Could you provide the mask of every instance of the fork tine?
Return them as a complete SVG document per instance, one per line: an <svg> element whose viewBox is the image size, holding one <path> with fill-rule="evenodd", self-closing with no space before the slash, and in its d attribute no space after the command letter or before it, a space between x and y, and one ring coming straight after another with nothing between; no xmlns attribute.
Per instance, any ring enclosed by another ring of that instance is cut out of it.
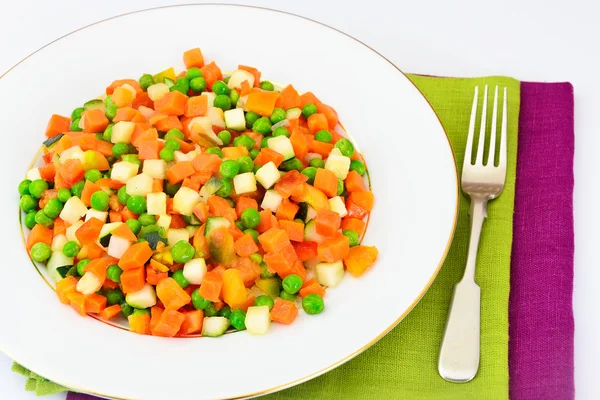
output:
<svg viewBox="0 0 600 400"><path fill-rule="evenodd" d="M488 87L489 86L485 85L481 119L481 125L476 158L475 165L483 165L483 158L485 139L486 131L487 107L487 103Z"/></svg>
<svg viewBox="0 0 600 400"><path fill-rule="evenodd" d="M499 153L499 162L498 167L502 168L506 168L507 150L507 89L508 88L504 87L503 110L501 128L500 150Z"/></svg>
<svg viewBox="0 0 600 400"><path fill-rule="evenodd" d="M495 158L496 135L497 119L498 97L498 86L496 86L495 89L493 108L492 123L491 128L490 143L488 155L488 159L486 165L494 166Z"/></svg>
<svg viewBox="0 0 600 400"><path fill-rule="evenodd" d="M470 119L468 131L468 135L466 145L464 163L472 164L472 149L474 146L474 131L475 127L476 117L478 98L478 86L475 86L474 97Z"/></svg>

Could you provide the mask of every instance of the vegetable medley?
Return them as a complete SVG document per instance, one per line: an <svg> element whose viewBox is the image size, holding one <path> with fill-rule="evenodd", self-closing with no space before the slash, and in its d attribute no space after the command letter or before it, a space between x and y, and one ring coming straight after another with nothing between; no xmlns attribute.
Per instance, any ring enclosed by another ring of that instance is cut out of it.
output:
<svg viewBox="0 0 600 400"><path fill-rule="evenodd" d="M309 315L323 312L326 288L338 286L346 271L358 277L377 259L377 248L359 245L374 199L365 182L365 166L352 143L337 132L338 114L309 91L301 95L291 85L281 88L263 79L257 69L241 65L226 78L214 61L206 65L199 48L183 53L186 70L177 75L172 67L158 74L114 81L103 96L85 103L68 117L53 114L47 126L42 167L32 168L19 186L20 204L29 233L26 244L33 261L45 263L49 275L56 280L56 291L61 302L70 305L82 316L92 313L105 320L126 317L133 332L171 337L186 335L220 336L231 327L254 334L266 334L272 321L291 325L301 308Z"/></svg>

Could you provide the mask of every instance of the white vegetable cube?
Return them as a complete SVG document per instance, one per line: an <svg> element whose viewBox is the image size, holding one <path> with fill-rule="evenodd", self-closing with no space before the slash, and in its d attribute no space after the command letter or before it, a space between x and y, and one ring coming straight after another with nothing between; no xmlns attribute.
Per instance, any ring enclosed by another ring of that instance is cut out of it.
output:
<svg viewBox="0 0 600 400"><path fill-rule="evenodd" d="M245 70L237 70L232 73L228 82L228 87L231 89L237 89L241 88L242 81L248 81L250 87L254 86L255 80L254 75L249 72Z"/></svg>
<svg viewBox="0 0 600 400"><path fill-rule="evenodd" d="M227 129L231 129L239 131L243 131L246 127L246 123L245 119L244 112L241 108L236 108L225 111L224 114L225 122Z"/></svg>
<svg viewBox="0 0 600 400"><path fill-rule="evenodd" d="M136 164L125 161L121 161L114 164L111 172L111 179L119 181L126 184L129 179L137 175L138 171L138 165Z"/></svg>
<svg viewBox="0 0 600 400"><path fill-rule="evenodd" d="M133 244L128 240L118 236L112 235L110 239L108 248L107 253L112 257L120 259L125 252Z"/></svg>
<svg viewBox="0 0 600 400"><path fill-rule="evenodd" d="M155 179L164 179L166 176L166 162L161 159L144 160L143 165L143 173Z"/></svg>
<svg viewBox="0 0 600 400"><path fill-rule="evenodd" d="M108 212L104 211L100 211L93 209L90 208L87 212L85 216L85 220L86 222L92 218L96 218L105 223L108 216Z"/></svg>
<svg viewBox="0 0 600 400"><path fill-rule="evenodd" d="M184 264L183 273L184 276L190 284L194 284L197 285L201 284L204 276L207 271L207 267L204 258L197 258L191 260Z"/></svg>
<svg viewBox="0 0 600 400"><path fill-rule="evenodd" d="M247 172L234 176L233 180L235 191L238 195L241 194L253 192L257 190L256 182L256 178L252 172Z"/></svg>
<svg viewBox="0 0 600 400"><path fill-rule="evenodd" d="M174 158L175 162L179 163L180 162L189 161L188 158L188 156L184 153L180 151L174 151Z"/></svg>
<svg viewBox="0 0 600 400"><path fill-rule="evenodd" d="M126 193L131 196L137 195L138 196L145 196L152 192L153 180L149 175L143 173L129 179L126 184Z"/></svg>
<svg viewBox="0 0 600 400"><path fill-rule="evenodd" d="M135 129L135 123L128 121L120 121L113 125L111 140L112 143L130 143L132 135Z"/></svg>
<svg viewBox="0 0 600 400"><path fill-rule="evenodd" d="M207 98L207 103L208 107L213 107L214 105L214 99L216 98L216 94L213 92L206 92L206 91L201 93L202 96L206 96Z"/></svg>
<svg viewBox="0 0 600 400"><path fill-rule="evenodd" d="M76 291L84 295L90 295L94 293L99 290L102 286L102 282L96 275L91 272L86 272L83 276L78 282L76 286Z"/></svg>
<svg viewBox="0 0 600 400"><path fill-rule="evenodd" d="M344 202L340 196L336 196L328 200L329 201L330 209L333 211L337 212L342 218L346 216L347 214L347 210Z"/></svg>
<svg viewBox="0 0 600 400"><path fill-rule="evenodd" d="M255 175L257 181L266 189L271 188L281 177L277 168L274 163L271 161L259 168Z"/></svg>
<svg viewBox="0 0 600 400"><path fill-rule="evenodd" d="M80 198L73 196L66 202L59 216L61 219L70 224L73 224L86 214L88 210L86 206Z"/></svg>
<svg viewBox="0 0 600 400"><path fill-rule="evenodd" d="M152 307L157 303L157 298L156 293L154 287L146 283L143 288L138 291L129 293L126 296L126 301L130 306L141 309Z"/></svg>
<svg viewBox="0 0 600 400"><path fill-rule="evenodd" d="M121 85L121 88L126 89L130 92L132 93L133 99L135 99L137 94L137 92L135 88L130 85L126 83L126 84Z"/></svg>
<svg viewBox="0 0 600 400"><path fill-rule="evenodd" d="M224 113L222 109L215 107L209 107L207 110L206 116L208 117L212 125L222 127L224 128L226 126L225 124Z"/></svg>
<svg viewBox="0 0 600 400"><path fill-rule="evenodd" d="M161 99L165 95L169 92L169 88L166 84L162 83L159 83L149 86L147 90L148 96L152 101L156 101Z"/></svg>
<svg viewBox="0 0 600 400"><path fill-rule="evenodd" d="M248 308L245 320L245 324L248 332L253 335L263 335L267 333L269 329L270 325L270 315L268 306L253 306Z"/></svg>
<svg viewBox="0 0 600 400"><path fill-rule="evenodd" d="M78 146L73 146L63 151L60 156L60 161L64 164L67 160L71 159L75 159L80 160L83 164L85 159L85 154L82 149Z"/></svg>
<svg viewBox="0 0 600 400"><path fill-rule="evenodd" d="M265 194L263 200L261 204L261 208L265 209L269 209L273 212L276 212L280 205L282 201L282 196L274 190L268 190Z"/></svg>
<svg viewBox="0 0 600 400"><path fill-rule="evenodd" d="M168 229L171 223L172 219L173 218L169 215L164 214L159 216L156 225L166 230Z"/></svg>
<svg viewBox="0 0 600 400"><path fill-rule="evenodd" d="M81 220L77 220L77 221L67 228L65 234L68 241L73 241L77 243L77 244L81 244L76 236L76 232L84 223L85 222Z"/></svg>
<svg viewBox="0 0 600 400"><path fill-rule="evenodd" d="M112 223L106 223L102 226L99 237L102 238L112 232L121 225L124 223L122 222L114 222Z"/></svg>
<svg viewBox="0 0 600 400"><path fill-rule="evenodd" d="M330 263L318 263L315 268L317 281L322 285L330 287L335 287L343 280L344 276L344 268L342 260Z"/></svg>
<svg viewBox="0 0 600 400"><path fill-rule="evenodd" d="M189 241L190 238L189 233L185 228L180 228L182 229L168 229L167 232L167 238L168 244L170 247L174 246L177 242L182 241Z"/></svg>
<svg viewBox="0 0 600 400"><path fill-rule="evenodd" d="M51 249L53 252L56 251L61 251L64 246L68 241L68 240L64 234L59 234L52 239L51 245Z"/></svg>
<svg viewBox="0 0 600 400"><path fill-rule="evenodd" d="M29 170L26 175L26 179L28 179L32 181L39 179L41 179L41 175L38 167Z"/></svg>
<svg viewBox="0 0 600 400"><path fill-rule="evenodd" d="M334 148L330 153L325 163L325 169L329 170L335 174L337 178L344 180L347 176L349 171L351 160L350 158L342 155L339 149Z"/></svg>
<svg viewBox="0 0 600 400"><path fill-rule="evenodd" d="M190 188L182 186L175 195L173 199L173 210L178 213L189 216L192 215L192 211L195 206L200 202L200 197L199 193L195 191Z"/></svg>
<svg viewBox="0 0 600 400"><path fill-rule="evenodd" d="M151 215L165 215L167 207L166 206L167 201L167 197L166 193L162 192L156 193L149 193L147 196L147 213Z"/></svg>
<svg viewBox="0 0 600 400"><path fill-rule="evenodd" d="M246 103L247 103L248 95L244 95L246 96L240 96L240 97L237 102L236 107L241 109L244 111L248 111Z"/></svg>
<svg viewBox="0 0 600 400"><path fill-rule="evenodd" d="M286 160L294 157L295 153L291 142L289 138L285 136L281 135L268 139L267 144L270 149L279 153L283 155Z"/></svg>

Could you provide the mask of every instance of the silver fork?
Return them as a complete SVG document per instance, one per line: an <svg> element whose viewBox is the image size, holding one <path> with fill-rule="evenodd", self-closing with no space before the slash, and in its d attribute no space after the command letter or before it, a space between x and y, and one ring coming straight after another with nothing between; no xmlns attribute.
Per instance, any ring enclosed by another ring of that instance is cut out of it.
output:
<svg viewBox="0 0 600 400"><path fill-rule="evenodd" d="M473 379L478 372L480 353L480 288L475 281L475 270L478 247L482 226L487 214L487 202L499 196L503 189L506 176L507 144L507 88L504 89L500 144L498 161L495 159L496 131L498 112L498 85L495 91L487 164L483 164L486 129L488 88L486 84L482 107L480 133L477 148L475 164L471 163L473 150L475 146L475 128L478 100L478 87L475 88L461 182L463 191L470 197L470 222L471 228L466 267L461 281L455 286L445 331L441 346L438 367L439 374L445 379L452 382L467 382Z"/></svg>

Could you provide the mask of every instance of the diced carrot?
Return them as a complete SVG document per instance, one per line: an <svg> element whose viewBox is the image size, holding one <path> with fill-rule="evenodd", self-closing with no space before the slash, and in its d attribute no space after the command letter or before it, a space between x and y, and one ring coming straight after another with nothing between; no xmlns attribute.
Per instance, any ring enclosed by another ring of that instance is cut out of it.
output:
<svg viewBox="0 0 600 400"><path fill-rule="evenodd" d="M136 242L137 241L137 237L136 236L132 231L127 224L122 224L112 231L112 235L115 236L120 237L127 240L132 242Z"/></svg>
<svg viewBox="0 0 600 400"><path fill-rule="evenodd" d="M136 116L141 115L142 115L139 111L131 107L122 107L117 109L115 116L113 119L113 123L114 123L122 121L132 121ZM145 116L143 122L146 122Z"/></svg>
<svg viewBox="0 0 600 400"><path fill-rule="evenodd" d="M146 265L146 281L147 283L155 286L162 280L167 278L169 273L165 272L161 272L156 270L152 265L148 265L147 267ZM153 261L155 260L151 260L151 262Z"/></svg>
<svg viewBox="0 0 600 400"><path fill-rule="evenodd" d="M277 253L269 253L265 254L263 258L267 265L269 269L275 271L280 277L284 277L290 274L292 269L294 265L298 259L293 247L290 243L289 245L285 246L283 250Z"/></svg>
<svg viewBox="0 0 600 400"><path fill-rule="evenodd" d="M248 149L242 146L239 146L235 147L225 147L221 148L224 158L229 159L236 160L241 157L243 156L247 156L249 154Z"/></svg>
<svg viewBox="0 0 600 400"><path fill-rule="evenodd" d="M155 111L172 116L179 116L184 114L188 97L182 93L176 90L166 93L161 99L154 101Z"/></svg>
<svg viewBox="0 0 600 400"><path fill-rule="evenodd" d="M66 223L59 217L58 217L54 220L53 235L55 236L66 233Z"/></svg>
<svg viewBox="0 0 600 400"><path fill-rule="evenodd" d="M356 205L369 212L372 210L374 199L373 193L369 191L363 192L356 192L352 193L348 196L348 200L352 201Z"/></svg>
<svg viewBox="0 0 600 400"><path fill-rule="evenodd" d="M238 217L241 217L242 212L245 210L249 208L254 208L252 209L258 210L258 204L256 200L252 198L244 196L240 196L237 200L236 207L235 207Z"/></svg>
<svg viewBox="0 0 600 400"><path fill-rule="evenodd" d="M348 272L357 277L361 276L375 261L378 256L378 251L376 247L372 246L355 246L350 249L348 255L344 259L344 263Z"/></svg>
<svg viewBox="0 0 600 400"><path fill-rule="evenodd" d="M39 172L42 179L46 181L54 182L56 173L56 168L55 164L51 163L50 164L46 164L40 167L39 168Z"/></svg>
<svg viewBox="0 0 600 400"><path fill-rule="evenodd" d="M200 68L207 83L207 87L212 90L212 84L218 80L222 80L223 78L222 73L219 67L218 67L214 61L209 64L207 64Z"/></svg>
<svg viewBox="0 0 600 400"><path fill-rule="evenodd" d="M121 312L121 306L117 304L107 307L99 313L99 317L105 320L111 320Z"/></svg>
<svg viewBox="0 0 600 400"><path fill-rule="evenodd" d="M63 164L59 167L58 172L61 176L64 182L67 186L69 188L74 184L83 179L85 173L85 169L83 163L78 159L69 159Z"/></svg>
<svg viewBox="0 0 600 400"><path fill-rule="evenodd" d="M309 241L305 241L303 242L294 242L292 243L296 253L299 259L303 262L313 258L317 257L317 249L318 243Z"/></svg>
<svg viewBox="0 0 600 400"><path fill-rule="evenodd" d="M106 94L109 95L113 94L113 93L116 88L121 86L125 84L128 84L133 87L136 91L138 93L142 92L142 90L137 80L131 79L122 79L120 80L116 80L111 83L111 85L106 88Z"/></svg>
<svg viewBox="0 0 600 400"><path fill-rule="evenodd" d="M94 293L93 294L87 295L85 299L85 308L87 313L93 313L97 314L103 311L106 307L107 297Z"/></svg>
<svg viewBox="0 0 600 400"><path fill-rule="evenodd" d="M43 192L43 193L41 198L38 203L40 209L43 209L50 200L50 199L59 197L58 196L58 190L56 189L48 189Z"/></svg>
<svg viewBox="0 0 600 400"><path fill-rule="evenodd" d="M298 258L289 272L289 274L295 274L301 277L303 281L306 279L307 272L305 267L303 263ZM280 277L284 278L288 275L283 275L285 276Z"/></svg>
<svg viewBox="0 0 600 400"><path fill-rule="evenodd" d="M194 158L194 160L192 160L192 164L196 172L209 172L212 174L216 173L219 169L222 162L221 158L217 154L212 154L202 153Z"/></svg>
<svg viewBox="0 0 600 400"><path fill-rule="evenodd" d="M177 310L191 301L190 297L173 278L165 278L160 281L156 287L157 295L167 309Z"/></svg>
<svg viewBox="0 0 600 400"><path fill-rule="evenodd" d="M150 320L150 315L146 314L134 315L133 314L128 317L129 327L130 325L130 331L135 333L142 334L150 334L150 328L149 330Z"/></svg>
<svg viewBox="0 0 600 400"><path fill-rule="evenodd" d="M199 291L199 294L204 298L210 301L214 302L219 301L223 284L223 278L219 273L212 270L204 275Z"/></svg>
<svg viewBox="0 0 600 400"><path fill-rule="evenodd" d="M177 163L167 170L167 178L170 184L173 185L183 181L187 177L191 176L195 171L191 161L185 161Z"/></svg>
<svg viewBox="0 0 600 400"><path fill-rule="evenodd" d="M159 154L164 146L162 143L157 140L142 140L137 142L138 146L138 156L140 160L144 160L159 159Z"/></svg>
<svg viewBox="0 0 600 400"><path fill-rule="evenodd" d="M232 236L234 240L235 241L236 241L245 235L244 234L235 224L236 223L230 223L230 225L228 229L229 232Z"/></svg>
<svg viewBox="0 0 600 400"><path fill-rule="evenodd" d="M274 253L279 252L288 245L290 244L289 238L286 232L282 229L272 228L267 231L259 236L258 239L265 252Z"/></svg>
<svg viewBox="0 0 600 400"><path fill-rule="evenodd" d="M342 260L347 257L350 249L349 244L349 239L345 236L340 234L333 238L324 240L323 242L318 245L318 257L320 261L328 262L332 262Z"/></svg>
<svg viewBox="0 0 600 400"><path fill-rule="evenodd" d="M185 178L182 183L182 187L187 187L195 191L199 191L200 187L200 184L197 182L192 181L192 179L190 178Z"/></svg>
<svg viewBox="0 0 600 400"><path fill-rule="evenodd" d="M282 201L276 212L276 216L278 220L286 220L293 221L300 207L295 203L286 198L282 200Z"/></svg>
<svg viewBox="0 0 600 400"><path fill-rule="evenodd" d="M240 306L239 309L243 311L247 311L248 308L254 305L254 304L256 297L251 295L246 299L245 303Z"/></svg>
<svg viewBox="0 0 600 400"><path fill-rule="evenodd" d="M241 276L245 286L250 288L260 276L262 271L261 267L251 259L248 257L241 257L232 262L231 267L239 270Z"/></svg>
<svg viewBox="0 0 600 400"><path fill-rule="evenodd" d="M308 181L308 177L306 175L302 174L296 170L293 170L288 172L283 176L280 179L275 185L275 189L283 198L287 198L291 196L297 196L302 194L303 190L303 184Z"/></svg>
<svg viewBox="0 0 600 400"><path fill-rule="evenodd" d="M133 213L125 207L124 207L121 212L121 214L123 218L125 221L129 219L137 219L137 215Z"/></svg>
<svg viewBox="0 0 600 400"><path fill-rule="evenodd" d="M173 309L166 308L161 314L160 318L158 322L152 331L152 335L170 337L174 337L180 329L185 319L184 314Z"/></svg>
<svg viewBox="0 0 600 400"><path fill-rule="evenodd" d="M301 100L301 105L302 109L305 105L311 104L316 105L321 103L319 99L311 92L306 92L300 96Z"/></svg>
<svg viewBox="0 0 600 400"><path fill-rule="evenodd" d="M281 229L285 230L288 236L291 241L302 242L304 239L304 224L296 221L280 220L279 223Z"/></svg>
<svg viewBox="0 0 600 400"><path fill-rule="evenodd" d="M85 244L92 243L98 240L101 230L104 225L104 222L94 217L84 223L75 233L76 236L80 243Z"/></svg>
<svg viewBox="0 0 600 400"><path fill-rule="evenodd" d="M100 246L94 241L95 242L90 242L82 246L82 251L84 248L87 253L87 258L91 258L90 259L102 257L104 254L104 249Z"/></svg>
<svg viewBox="0 0 600 400"><path fill-rule="evenodd" d="M171 214L171 219L170 228L175 229L179 229L183 228L188 225L187 224L182 215L178 214L173 214L172 216Z"/></svg>
<svg viewBox="0 0 600 400"><path fill-rule="evenodd" d="M137 92L136 96L132 104L132 108L139 109L140 106L142 106L153 109L154 105L153 101L149 98L149 96L147 92Z"/></svg>
<svg viewBox="0 0 600 400"><path fill-rule="evenodd" d="M194 117L207 115L206 114L208 106L208 96L194 96L189 98L185 106L184 113L185 117Z"/></svg>
<svg viewBox="0 0 600 400"><path fill-rule="evenodd" d="M50 119L47 125L45 135L49 138L53 137L61 133L68 132L70 129L70 125L71 123L70 118L61 116L57 114L53 114Z"/></svg>
<svg viewBox="0 0 600 400"><path fill-rule="evenodd" d="M247 295L246 289L239 270L231 268L223 272L223 287L222 289L224 302L228 304L233 309L237 309L246 301Z"/></svg>
<svg viewBox="0 0 600 400"><path fill-rule="evenodd" d="M357 171L351 170L348 174L345 180L345 186L348 193L356 192L360 192L367 191L366 185L363 177L356 172Z"/></svg>
<svg viewBox="0 0 600 400"><path fill-rule="evenodd" d="M320 235L327 237L333 237L337 234L340 227L341 222L341 218L338 212L328 210L321 210L315 218L316 232Z"/></svg>
<svg viewBox="0 0 600 400"><path fill-rule="evenodd" d="M275 301L270 313L271 320L276 322L288 325L294 321L298 314L298 310L294 302L283 299L279 297L274 300Z"/></svg>
<svg viewBox="0 0 600 400"><path fill-rule="evenodd" d="M224 198L217 196L210 196L207 201L208 208L211 215L216 216L221 216L226 218L230 220L230 222L237 220L237 215L235 211Z"/></svg>
<svg viewBox="0 0 600 400"><path fill-rule="evenodd" d="M281 107L286 110L296 107L301 107L302 101L300 96L296 90L292 85L287 85L280 93L281 103Z"/></svg>
<svg viewBox="0 0 600 400"><path fill-rule="evenodd" d="M201 68L204 66L204 59L201 50L198 48L194 48L187 51L183 53L183 59L187 69L194 67Z"/></svg>
<svg viewBox="0 0 600 400"><path fill-rule="evenodd" d="M324 193L329 197L334 197L337 193L338 183L338 179L335 174L331 171L323 168L318 168L315 177L314 183L314 187L320 190Z"/></svg>
<svg viewBox="0 0 600 400"><path fill-rule="evenodd" d="M327 121L329 129L334 129L338 123L338 117L337 113L333 108L320 102L316 104L316 105L318 113L322 113L325 117Z"/></svg>
<svg viewBox="0 0 600 400"><path fill-rule="evenodd" d="M164 312L164 308L160 305L156 305L152 307L151 306L150 314L151 312L151 317L149 327L151 332L152 332L159 322L163 312Z"/></svg>
<svg viewBox="0 0 600 400"><path fill-rule="evenodd" d="M292 196L292 200L297 203L304 202L308 202L317 212L326 209L330 209L329 203L326 195L322 191L307 183L304 183L303 188L303 193L299 196Z"/></svg>
<svg viewBox="0 0 600 400"><path fill-rule="evenodd" d="M277 98L279 97L279 93L272 91L266 91L264 92L255 92L249 94L247 99L246 106L249 110L263 116L270 116L273 112Z"/></svg>
<svg viewBox="0 0 600 400"><path fill-rule="evenodd" d="M135 97L133 93L129 90L125 88L121 87L116 87L111 95L111 99L116 106L119 107L132 106Z"/></svg>
<svg viewBox="0 0 600 400"><path fill-rule="evenodd" d="M305 297L309 294L317 294L322 297L324 297L326 292L324 288L319 284L315 278L311 278L313 279L308 280L305 282L300 290L300 296Z"/></svg>
<svg viewBox="0 0 600 400"><path fill-rule="evenodd" d="M313 140L313 141L309 143L309 150L310 152L319 154L324 157L327 157L333 148L335 146L331 143L328 143L315 140ZM317 114L312 114L315 115Z"/></svg>
<svg viewBox="0 0 600 400"><path fill-rule="evenodd" d="M102 188L95 183L89 180L85 180L85 184L81 194L81 199L85 205L89 207L90 205L91 198L92 194L98 191L102 191Z"/></svg>
<svg viewBox="0 0 600 400"><path fill-rule="evenodd" d="M260 153L257 156L254 161L254 164L261 166L266 164L272 161L277 168L284 160L284 156L281 154L267 147L261 149Z"/></svg>
<svg viewBox="0 0 600 400"><path fill-rule="evenodd" d="M149 117L148 121L150 124L151 125L156 125L159 121L164 119L168 117L167 115L157 112L156 112Z"/></svg>
<svg viewBox="0 0 600 400"><path fill-rule="evenodd" d="M259 224L256 228L257 232L262 233L263 233L274 227L272 220L273 215L270 209L269 209L264 210L259 212L261 218Z"/></svg>
<svg viewBox="0 0 600 400"><path fill-rule="evenodd" d="M76 312L82 316L86 316L85 303L85 297L83 294L76 292L72 292L67 294L67 298L70 304Z"/></svg>
<svg viewBox="0 0 600 400"><path fill-rule="evenodd" d="M152 257L153 252L151 248L147 242L139 242L141 243L136 243L129 247L122 256L118 264L121 269L125 271L128 270L143 267L146 262Z"/></svg>
<svg viewBox="0 0 600 400"><path fill-rule="evenodd" d="M67 297L68 294L76 292L76 287L78 280L73 276L67 276L66 278L59 280L56 284L56 292L60 300L64 304L70 304L69 300Z"/></svg>
<svg viewBox="0 0 600 400"><path fill-rule="evenodd" d="M182 336L195 334L201 332L203 323L204 314L202 310L194 310L192 311L188 311L184 313L184 320L178 333L178 335L182 335Z"/></svg>
<svg viewBox="0 0 600 400"><path fill-rule="evenodd" d="M119 287L119 284L110 280L111 279L105 279L105 280L102 286L102 289L105 290L115 289L115 288Z"/></svg>
<svg viewBox="0 0 600 400"><path fill-rule="evenodd" d="M159 131L163 132L167 132L171 129L177 129L181 130L183 127L179 119L175 116L167 116L166 118L162 119L156 123L156 127Z"/></svg>
<svg viewBox="0 0 600 400"><path fill-rule="evenodd" d="M102 140L97 140L96 145L96 150L101 154L106 157L112 156L112 152L113 144Z"/></svg>
<svg viewBox="0 0 600 400"><path fill-rule="evenodd" d="M346 207L348 214L348 216L353 218L362 219L366 216L368 215L369 211L356 203L349 196L346 200ZM371 193L369 192L355 192L352 194L361 193Z"/></svg>
<svg viewBox="0 0 600 400"><path fill-rule="evenodd" d="M235 250L238 255L242 257L250 256L252 254L256 253L259 249L255 242L253 237L248 233L236 240L235 245Z"/></svg>
<svg viewBox="0 0 600 400"><path fill-rule="evenodd" d="M296 157L301 160L305 157L308 152L308 141L305 135L299 132L299 130L293 130L290 139Z"/></svg>
<svg viewBox="0 0 600 400"><path fill-rule="evenodd" d="M194 207L193 212L196 217L203 223L205 223L208 217L208 209L205 202L200 202Z"/></svg>
<svg viewBox="0 0 600 400"><path fill-rule="evenodd" d="M318 131L323 130L328 130L329 128L326 116L320 113L313 114L307 119L308 127L311 133L314 134Z"/></svg>
<svg viewBox="0 0 600 400"><path fill-rule="evenodd" d="M144 286L146 280L145 271L145 267L140 267L124 271L121 275L121 281L122 289L123 293L129 293L141 290Z"/></svg>
<svg viewBox="0 0 600 400"><path fill-rule="evenodd" d="M351 230L355 232L361 237L364 233L366 225L364 221L360 219L348 217L344 217L342 220L341 224L341 228L343 231L346 230Z"/></svg>
<svg viewBox="0 0 600 400"><path fill-rule="evenodd" d="M153 179L152 189L152 193L159 193L163 191L164 181L161 179Z"/></svg>
<svg viewBox="0 0 600 400"><path fill-rule="evenodd" d="M237 69L244 70L251 73L254 77L254 84L255 88L260 86L260 81L261 73L256 68L244 65L239 65Z"/></svg>

